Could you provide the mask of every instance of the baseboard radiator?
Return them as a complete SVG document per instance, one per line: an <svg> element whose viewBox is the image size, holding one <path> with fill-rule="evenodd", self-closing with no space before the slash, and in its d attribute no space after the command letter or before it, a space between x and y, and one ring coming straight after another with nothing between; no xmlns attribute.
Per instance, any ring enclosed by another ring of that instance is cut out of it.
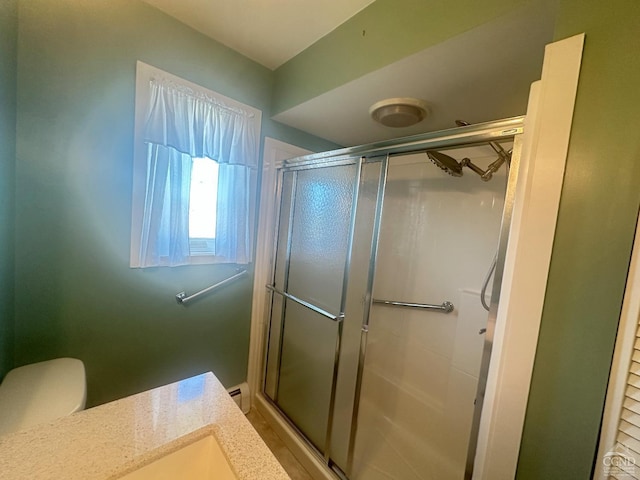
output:
<svg viewBox="0 0 640 480"><path fill-rule="evenodd" d="M245 382L228 389L227 390L229 394L236 403L241 410L245 414L249 413L251 405L250 404L250 393L248 383Z"/></svg>

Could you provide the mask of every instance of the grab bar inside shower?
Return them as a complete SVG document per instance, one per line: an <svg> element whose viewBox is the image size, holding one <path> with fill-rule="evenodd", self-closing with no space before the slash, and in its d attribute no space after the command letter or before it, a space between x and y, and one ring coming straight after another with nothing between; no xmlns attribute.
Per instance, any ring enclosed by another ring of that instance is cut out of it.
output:
<svg viewBox="0 0 640 480"><path fill-rule="evenodd" d="M381 304L391 306L396 306L421 309L434 310L441 311L448 314L454 310L454 306L452 302L446 301L439 305L433 304L414 303L385 300L377 299L373 299L373 304Z"/></svg>
<svg viewBox="0 0 640 480"><path fill-rule="evenodd" d="M187 296L185 291L179 293L175 296L177 303L184 305L193 300L201 296L211 292L228 284L232 282L241 277L247 273L246 269L239 271L235 274L217 283L195 293L191 295Z"/></svg>

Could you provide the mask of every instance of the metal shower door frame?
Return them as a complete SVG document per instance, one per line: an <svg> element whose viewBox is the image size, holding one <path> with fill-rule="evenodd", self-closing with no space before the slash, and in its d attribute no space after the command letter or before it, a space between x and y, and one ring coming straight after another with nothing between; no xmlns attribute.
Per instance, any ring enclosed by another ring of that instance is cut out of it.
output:
<svg viewBox="0 0 640 480"><path fill-rule="evenodd" d="M269 303L271 305L268 326L265 337L264 361L262 389L266 399L298 434L313 453L328 466L330 460L329 456L331 441L331 432L333 424L333 413L335 406L335 393L339 363L339 356L341 347L346 293L349 277L351 253L353 244L354 224L358 200L360 177L363 159L355 156L346 156L336 160L315 162L311 164L290 164L286 163L277 170L276 204L279 205L274 233L270 282L266 287L270 294ZM333 314L288 293L289 272L295 204L296 200L297 176L299 171L323 168L330 168L347 165L356 165L355 179L353 187L353 198L350 212L347 251L343 273L343 285L340 302L339 313ZM291 300L337 323L338 329L336 340L330 399L325 443L323 451L319 450L304 434L277 404L280 378L286 307L286 300ZM274 293L283 296L283 305L280 314L280 329L278 343L275 398L270 398L266 391L266 383L267 379L266 370L269 353ZM276 289L276 267L283 196L284 175L288 172L292 172L291 198L289 208L289 216L287 228L283 290Z"/></svg>

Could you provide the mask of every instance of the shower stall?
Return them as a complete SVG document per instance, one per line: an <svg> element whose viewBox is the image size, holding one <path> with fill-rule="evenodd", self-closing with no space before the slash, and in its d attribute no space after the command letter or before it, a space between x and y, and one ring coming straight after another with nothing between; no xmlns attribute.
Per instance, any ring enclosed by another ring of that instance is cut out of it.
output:
<svg viewBox="0 0 640 480"><path fill-rule="evenodd" d="M488 369L518 161L512 151L522 130L523 117L476 125L466 125L440 132L303 157L286 162L279 170L272 275L267 287L270 299L265 344L263 396L314 455L337 476L354 480L441 480L470 478Z"/></svg>

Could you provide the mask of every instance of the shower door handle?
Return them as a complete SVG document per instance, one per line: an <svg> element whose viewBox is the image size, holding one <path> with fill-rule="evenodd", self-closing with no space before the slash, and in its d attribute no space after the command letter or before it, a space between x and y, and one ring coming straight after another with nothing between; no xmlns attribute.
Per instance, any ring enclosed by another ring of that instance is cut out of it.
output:
<svg viewBox="0 0 640 480"><path fill-rule="evenodd" d="M453 303L446 301L439 305L433 304L414 303L393 301L377 299L373 299L373 304L381 304L391 306L396 306L422 309L442 311L444 313L449 313L453 311L454 307Z"/></svg>

